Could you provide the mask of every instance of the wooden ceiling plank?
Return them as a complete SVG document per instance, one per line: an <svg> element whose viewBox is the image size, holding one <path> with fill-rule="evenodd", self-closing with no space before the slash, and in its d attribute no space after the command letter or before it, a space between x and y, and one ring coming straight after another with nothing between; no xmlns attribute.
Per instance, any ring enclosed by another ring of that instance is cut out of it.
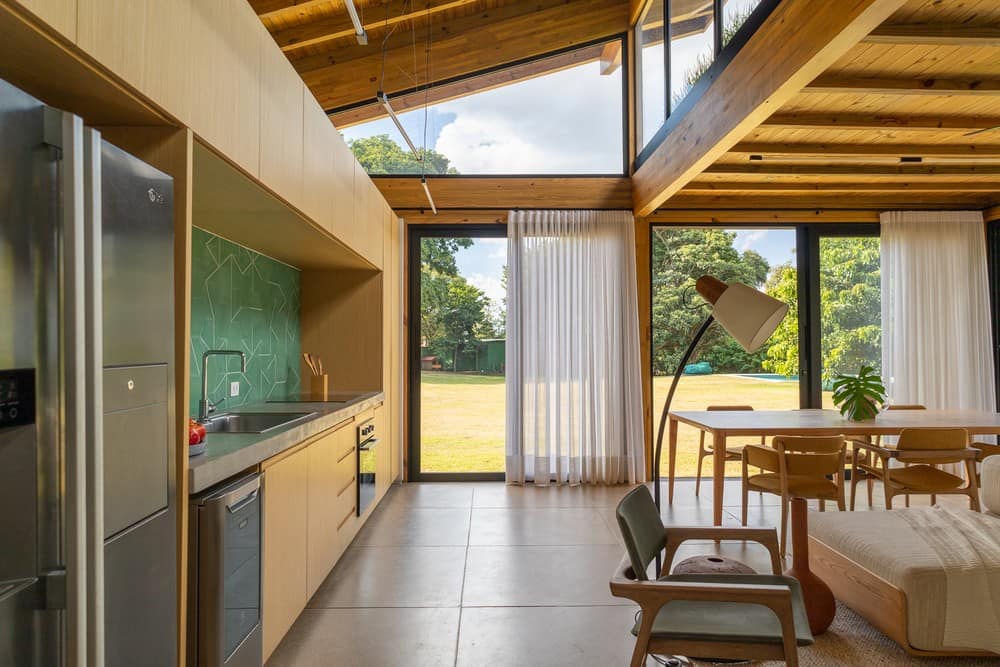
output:
<svg viewBox="0 0 1000 667"><path fill-rule="evenodd" d="M877 95L930 95L941 96L964 95L1000 95L1000 79L919 79L876 77L863 77L834 73L827 73L819 76L801 90L807 93L859 93Z"/></svg>
<svg viewBox="0 0 1000 667"><path fill-rule="evenodd" d="M799 193L793 196L771 193L734 195L730 194L691 194L679 193L667 203L668 207L691 209L703 208L712 209L786 208L903 209L952 209L957 206L981 209L997 204L1000 200L998 193L960 193L952 192L930 193L911 192L889 193L859 193L849 198L838 192L826 193L816 192L812 193Z"/></svg>
<svg viewBox="0 0 1000 667"><path fill-rule="evenodd" d="M346 10L342 15L338 15L273 32L272 36L281 49L287 53L307 46L311 46L355 35L355 31ZM476 3L479 0L447 0L436 3L415 3L410 0L392 0L384 6L368 13L364 24L365 31L376 32L417 18L426 19L428 12L432 15Z"/></svg>
<svg viewBox="0 0 1000 667"><path fill-rule="evenodd" d="M763 126L808 129L902 130L928 130L932 131L945 130L970 131L1000 128L1000 116L970 116L885 114L835 113L786 113L778 112L763 122Z"/></svg>
<svg viewBox="0 0 1000 667"><path fill-rule="evenodd" d="M879 210L832 210L804 207L799 209L789 208L762 209L758 208L723 210L685 209L661 209L646 218L647 223L692 223L715 224L736 223L793 224L807 222L852 223L866 223L879 222Z"/></svg>
<svg viewBox="0 0 1000 667"><path fill-rule="evenodd" d="M731 149L730 153L743 154L786 156L800 156L804 155L819 156L837 155L841 156L906 157L926 157L991 158L1000 156L1000 144L966 144L944 145L939 144L859 143L785 143L763 142L740 142Z"/></svg>
<svg viewBox="0 0 1000 667"><path fill-rule="evenodd" d="M862 38L887 19L906 0L846 0L818 3L807 0L783 0L674 129L633 176L633 194L636 215L647 216L679 190L834 63Z"/></svg>
<svg viewBox="0 0 1000 667"><path fill-rule="evenodd" d="M437 36L432 42L430 58L431 83L455 78L619 34L626 29L627 5L624 1L592 0L576 0L570 4L539 0L526 8L522 3L516 3L517 15L504 20L485 20L482 14L452 22L446 37ZM367 50L364 57L342 60L326 57L293 61L308 86L325 110L339 109L372 99L381 79L382 57L376 51ZM412 44L388 50L383 87L391 96L396 91L410 90L428 82L424 58L413 59ZM484 16L495 18L505 7ZM539 4L546 7L537 11Z"/></svg>
<svg viewBox="0 0 1000 667"><path fill-rule="evenodd" d="M892 44L992 47L1000 46L1000 27L992 25L973 25L924 23L904 24L887 23L878 27L862 40L866 43L877 44Z"/></svg>
<svg viewBox="0 0 1000 667"><path fill-rule="evenodd" d="M910 176L916 175L987 176L1000 175L1000 165L926 165L922 164L904 165L826 164L770 164L766 163L744 164L735 164L717 163L704 169L704 174L718 174L737 175L750 174L783 176L788 175L858 175Z"/></svg>
<svg viewBox="0 0 1000 667"><path fill-rule="evenodd" d="M726 192L768 192L772 193L831 192L849 193L854 192L995 192L1000 193L1000 178L992 181L955 182L945 181L896 181L882 182L862 181L840 182L800 182L692 181L680 192L685 193Z"/></svg>

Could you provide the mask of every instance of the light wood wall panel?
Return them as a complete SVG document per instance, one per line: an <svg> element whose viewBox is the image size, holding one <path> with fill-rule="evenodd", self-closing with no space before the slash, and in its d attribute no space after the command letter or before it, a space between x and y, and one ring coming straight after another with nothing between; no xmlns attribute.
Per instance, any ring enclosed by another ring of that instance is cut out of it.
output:
<svg viewBox="0 0 1000 667"><path fill-rule="evenodd" d="M303 108L303 164L302 169L303 181L302 210L327 231L333 231L334 192L331 185L336 179L335 153L332 148L338 138L336 130L309 91L302 86Z"/></svg>
<svg viewBox="0 0 1000 667"><path fill-rule="evenodd" d="M71 41L76 40L77 28L77 0L19 0L19 4L25 8L32 14Z"/></svg>
<svg viewBox="0 0 1000 667"><path fill-rule="evenodd" d="M334 176L332 181L326 185L330 190L333 198L331 216L331 230L336 237L346 240L353 237L349 231L353 228L356 203L354 199L354 184L356 173L357 163L350 149L339 133L335 132L330 146L334 164ZM363 178L368 178L366 173Z"/></svg>

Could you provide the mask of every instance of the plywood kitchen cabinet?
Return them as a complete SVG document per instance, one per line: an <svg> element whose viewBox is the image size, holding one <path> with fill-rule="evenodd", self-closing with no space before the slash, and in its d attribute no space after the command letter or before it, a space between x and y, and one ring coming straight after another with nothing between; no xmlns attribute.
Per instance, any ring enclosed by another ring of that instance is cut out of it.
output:
<svg viewBox="0 0 1000 667"><path fill-rule="evenodd" d="M190 40L192 6L188 0L171 2L159 0L78 0L77 45L151 99L155 100L173 115L186 123L191 121L192 95L188 73L193 62ZM162 63L170 63L171 67L162 67ZM225 28L232 30L232 21Z"/></svg>
<svg viewBox="0 0 1000 667"><path fill-rule="evenodd" d="M68 39L75 42L77 30L77 0L18 0L18 2L33 14Z"/></svg>
<svg viewBox="0 0 1000 667"><path fill-rule="evenodd" d="M303 165L302 169L303 179L302 207L304 212L323 228L332 232L332 225L334 206L334 195L331 186L335 179L335 157L331 147L334 143L337 132L308 89L303 86Z"/></svg>
<svg viewBox="0 0 1000 667"><path fill-rule="evenodd" d="M308 495L307 522L308 526L307 583L308 598L313 595L340 557L343 547L339 541L337 528L345 513L354 509L354 460L351 456L354 450L354 418L338 425L308 446ZM349 501L345 509L345 498Z"/></svg>
<svg viewBox="0 0 1000 667"><path fill-rule="evenodd" d="M330 147L334 163L334 176L332 182L328 186L333 197L331 216L331 232L337 237L353 247L354 243L353 232L355 211L354 190L355 171L357 163L352 152L339 133L335 131L331 141ZM365 173L364 178L368 178Z"/></svg>
<svg viewBox="0 0 1000 667"><path fill-rule="evenodd" d="M390 459L393 448L393 439L390 434L386 410L383 403L374 408L374 420L379 441L377 445L376 456L376 498L381 498L391 485L391 468Z"/></svg>
<svg viewBox="0 0 1000 667"><path fill-rule="evenodd" d="M308 549L308 492L309 458L308 449L298 449L291 454L263 463L263 558L262 591L263 654L266 661L305 606L308 599L307 579Z"/></svg>
<svg viewBox="0 0 1000 667"><path fill-rule="evenodd" d="M261 51L261 86L266 93L260 97L260 179L280 196L296 207L303 208L303 106L304 84L282 52L272 43L268 43ZM258 26L263 39L269 39L262 24Z"/></svg>

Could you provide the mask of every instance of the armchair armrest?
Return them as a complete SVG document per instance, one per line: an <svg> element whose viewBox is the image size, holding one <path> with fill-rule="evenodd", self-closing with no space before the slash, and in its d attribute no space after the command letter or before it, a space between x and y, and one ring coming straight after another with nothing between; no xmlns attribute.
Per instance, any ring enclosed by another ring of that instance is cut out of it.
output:
<svg viewBox="0 0 1000 667"><path fill-rule="evenodd" d="M892 458L898 455L898 450L894 448L888 448L868 442L857 440L851 440L854 451L860 450L864 450L875 454L882 458Z"/></svg>
<svg viewBox="0 0 1000 667"><path fill-rule="evenodd" d="M665 557L661 576L668 574L672 566L674 557L682 543L692 540L733 540L757 542L767 549L771 558L772 574L781 574L782 570L776 529L770 528L735 528L713 527L668 527L666 531Z"/></svg>

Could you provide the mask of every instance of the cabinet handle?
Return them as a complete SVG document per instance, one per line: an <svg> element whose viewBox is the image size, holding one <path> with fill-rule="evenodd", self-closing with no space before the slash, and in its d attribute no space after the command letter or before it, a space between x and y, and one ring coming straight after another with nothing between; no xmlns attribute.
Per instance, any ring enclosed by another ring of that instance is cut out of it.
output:
<svg viewBox="0 0 1000 667"><path fill-rule="evenodd" d="M356 513L356 506L352 506L351 510L349 512L339 524L338 524L337 528L338 532Z"/></svg>
<svg viewBox="0 0 1000 667"><path fill-rule="evenodd" d="M355 484L356 478L354 475L351 479L337 494L338 498Z"/></svg>
<svg viewBox="0 0 1000 667"><path fill-rule="evenodd" d="M340 457L337 461L337 463L339 463L344 460L348 457L355 452L356 448L355 446L352 446L349 450L342 455Z"/></svg>

